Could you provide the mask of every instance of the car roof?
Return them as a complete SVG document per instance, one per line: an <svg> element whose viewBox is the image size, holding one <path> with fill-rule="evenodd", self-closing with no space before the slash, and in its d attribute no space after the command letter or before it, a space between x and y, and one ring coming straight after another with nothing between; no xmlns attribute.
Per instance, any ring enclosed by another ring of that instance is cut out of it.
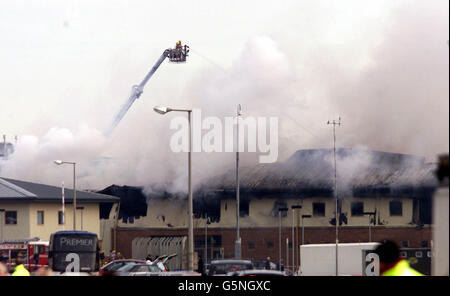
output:
<svg viewBox="0 0 450 296"><path fill-rule="evenodd" d="M134 263L130 263L132 264L127 264L123 266L116 270L118 271L126 269L130 269L136 266L140 266L145 265L152 266L148 264Z"/></svg>
<svg viewBox="0 0 450 296"><path fill-rule="evenodd" d="M249 260L244 260L230 259L227 259L223 260L217 260L211 261L211 264L247 264L251 265L253 263Z"/></svg>
<svg viewBox="0 0 450 296"><path fill-rule="evenodd" d="M114 260L109 262L102 266L102 268L106 266L108 266L115 263L126 262L140 263L144 263L147 261L135 259L116 259L118 260Z"/></svg>
<svg viewBox="0 0 450 296"><path fill-rule="evenodd" d="M283 274L285 273L280 271L274 270L262 270L256 269L254 270L249 270L241 271L241 273L260 274Z"/></svg>

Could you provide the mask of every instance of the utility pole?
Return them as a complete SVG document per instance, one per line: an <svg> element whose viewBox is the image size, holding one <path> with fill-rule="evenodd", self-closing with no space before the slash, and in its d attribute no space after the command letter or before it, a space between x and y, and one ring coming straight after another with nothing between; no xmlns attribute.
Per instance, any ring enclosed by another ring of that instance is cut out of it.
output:
<svg viewBox="0 0 450 296"><path fill-rule="evenodd" d="M236 162L236 230L235 253L235 259L241 259L241 248L240 229L240 225L239 221L240 215L240 198L239 175L239 126L240 118L242 114L241 110L241 106L242 105L238 104L237 109L237 139Z"/></svg>
<svg viewBox="0 0 450 296"><path fill-rule="evenodd" d="M337 179L336 158L336 136L335 129L336 125L340 126L341 124L341 118L339 117L338 121L334 120L332 122L328 121L327 124L329 125L333 125L333 130L334 146L333 150L334 160L334 187L335 209L335 215L336 237L336 276L338 276L338 242L339 244L338 235L339 216L338 213L338 204L337 183Z"/></svg>

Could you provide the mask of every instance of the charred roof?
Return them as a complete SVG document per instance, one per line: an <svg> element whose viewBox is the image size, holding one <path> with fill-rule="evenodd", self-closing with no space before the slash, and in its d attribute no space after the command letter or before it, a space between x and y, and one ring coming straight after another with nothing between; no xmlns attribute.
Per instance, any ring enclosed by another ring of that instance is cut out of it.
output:
<svg viewBox="0 0 450 296"><path fill-rule="evenodd" d="M337 182L338 194L348 196L369 197L386 196L427 197L437 185L437 180L434 174L435 165L425 163L424 158L416 156L403 154L373 151L362 149L352 149L342 148L336 151ZM296 152L286 161L272 164L258 164L254 166L240 168L240 191L244 197L260 197L277 194L277 197L290 196L294 194L299 197L329 197L333 195L334 179L334 161L332 149L316 149L312 150L300 150ZM234 169L226 173L210 178L197 189L196 196L207 197L214 195L226 195L234 194L236 185Z"/></svg>

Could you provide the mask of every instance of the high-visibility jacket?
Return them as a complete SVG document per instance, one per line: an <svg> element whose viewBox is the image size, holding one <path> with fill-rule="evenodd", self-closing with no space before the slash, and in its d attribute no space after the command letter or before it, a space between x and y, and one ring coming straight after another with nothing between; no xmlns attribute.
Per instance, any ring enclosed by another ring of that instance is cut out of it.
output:
<svg viewBox="0 0 450 296"><path fill-rule="evenodd" d="M16 266L13 273L12 272L12 276L30 276L30 275L29 271L25 268L23 264Z"/></svg>
<svg viewBox="0 0 450 296"><path fill-rule="evenodd" d="M410 267L409 263L404 259L403 259L399 261L399 262L389 269L381 274L383 276L424 276L424 275Z"/></svg>

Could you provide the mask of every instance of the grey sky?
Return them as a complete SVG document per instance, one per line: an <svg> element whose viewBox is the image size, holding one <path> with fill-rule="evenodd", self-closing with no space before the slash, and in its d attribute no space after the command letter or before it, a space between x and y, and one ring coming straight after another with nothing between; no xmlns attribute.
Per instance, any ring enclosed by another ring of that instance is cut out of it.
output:
<svg viewBox="0 0 450 296"><path fill-rule="evenodd" d="M286 157L297 149L330 147L331 133L325 122L341 114L344 124L340 131L340 145L350 147L361 145L373 149L423 155L433 161L436 154L448 151L448 0L359 1L355 0L325 1L36 1L16 1L0 0L0 62L2 66L0 73L0 132L8 137L32 135L45 145L35 148L62 147L75 153L80 146L91 146L97 130L103 131L129 94L131 86L140 82L165 48L172 47L179 38L192 47L191 57L185 65L163 64L120 124L111 140L99 139L97 144L82 151L78 157L86 158L104 155L127 159L120 165L120 181L146 183L140 176L151 167L164 168L158 160L163 156L173 158L174 171L160 174L162 180L182 169L175 165L185 157L167 154L168 142L162 131L169 128L169 118L161 118L152 111L153 105L172 105L202 108L206 116L216 115L225 116L234 113L236 103L242 103L247 114L280 116L281 157ZM30 179L55 183L55 175L26 175ZM233 161L230 155L217 160L222 165ZM53 157L50 152L38 152L35 157L45 155L44 159ZM261 85L268 87L264 93L256 91ZM104 183L114 182L116 176L111 175ZM248 52L256 52L256 57L248 56ZM276 106L286 106L284 110L277 110Z"/></svg>

